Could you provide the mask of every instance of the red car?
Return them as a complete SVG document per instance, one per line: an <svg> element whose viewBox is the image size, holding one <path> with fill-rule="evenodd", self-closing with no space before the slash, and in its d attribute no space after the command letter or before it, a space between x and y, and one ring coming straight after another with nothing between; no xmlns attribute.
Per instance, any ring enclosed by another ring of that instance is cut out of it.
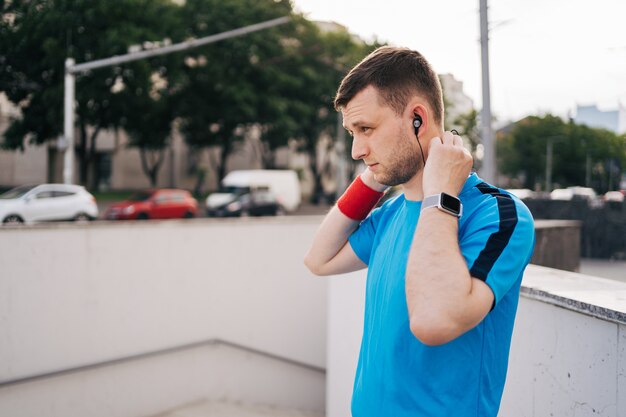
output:
<svg viewBox="0 0 626 417"><path fill-rule="evenodd" d="M160 219L183 218L191 218L197 215L197 202L188 191L176 189L151 189L134 193L129 199L115 204L108 208L105 213L105 218L113 220L116 219L122 220L135 219Z"/></svg>

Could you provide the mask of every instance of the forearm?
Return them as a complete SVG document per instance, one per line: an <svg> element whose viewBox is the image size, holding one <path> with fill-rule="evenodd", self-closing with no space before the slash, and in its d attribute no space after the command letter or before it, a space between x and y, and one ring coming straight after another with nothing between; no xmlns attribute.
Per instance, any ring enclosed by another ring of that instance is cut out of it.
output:
<svg viewBox="0 0 626 417"><path fill-rule="evenodd" d="M325 218L316 233L310 248L305 257L305 265L314 273L318 275L327 275L331 268L327 267L335 257L347 243L348 238L358 226L359 222L351 219L344 215L335 205Z"/></svg>
<svg viewBox="0 0 626 417"><path fill-rule="evenodd" d="M339 200L338 204L334 206L326 217L315 235L312 245L305 257L305 264L315 275L329 275L354 271L366 266L347 245L348 238L358 226L361 220L365 218L378 201L387 187L376 182L371 171L365 170L350 186L346 192Z"/></svg>
<svg viewBox="0 0 626 417"><path fill-rule="evenodd" d="M464 258L460 250L458 239L458 219L436 209L428 209L421 213L408 259L406 275L406 293L409 316L413 333L430 344L445 343L475 325L473 321L476 315L467 310L473 308L469 301L472 294L473 281Z"/></svg>

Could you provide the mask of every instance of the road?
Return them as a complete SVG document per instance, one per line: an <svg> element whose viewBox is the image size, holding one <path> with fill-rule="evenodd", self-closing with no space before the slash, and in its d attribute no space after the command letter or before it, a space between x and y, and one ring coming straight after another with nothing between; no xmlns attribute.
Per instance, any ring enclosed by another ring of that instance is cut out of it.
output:
<svg viewBox="0 0 626 417"><path fill-rule="evenodd" d="M607 278L624 282L626 282L626 261L608 260L597 259L581 258L580 273L590 275Z"/></svg>

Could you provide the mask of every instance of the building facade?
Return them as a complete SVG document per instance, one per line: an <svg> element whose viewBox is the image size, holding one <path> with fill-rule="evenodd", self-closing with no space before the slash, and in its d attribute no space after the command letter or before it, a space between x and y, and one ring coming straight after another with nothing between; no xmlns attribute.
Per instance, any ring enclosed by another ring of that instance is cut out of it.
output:
<svg viewBox="0 0 626 417"><path fill-rule="evenodd" d="M601 110L595 105L577 105L574 121L579 124L583 124L590 127L607 129L617 134L621 134L626 133L626 108L620 102L616 110Z"/></svg>

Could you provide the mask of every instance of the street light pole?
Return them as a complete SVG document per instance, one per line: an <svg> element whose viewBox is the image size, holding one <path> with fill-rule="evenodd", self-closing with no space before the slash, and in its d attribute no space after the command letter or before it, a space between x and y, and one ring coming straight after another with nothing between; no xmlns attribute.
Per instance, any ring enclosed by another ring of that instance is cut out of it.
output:
<svg viewBox="0 0 626 417"><path fill-rule="evenodd" d="M339 196L347 189L348 184L347 161L345 141L345 130L343 126L343 119L342 112L338 111L337 114L337 130L336 151L338 160L336 172L336 195Z"/></svg>
<svg viewBox="0 0 626 417"><path fill-rule="evenodd" d="M121 64L151 57L158 56L190 49L227 39L237 37L287 23L291 20L286 16L209 36L180 43L152 49L125 54L78 64L71 58L67 58L65 62L64 118L64 141L66 146L64 157L63 178L65 184L73 184L74 146L74 113L75 91L75 74L99 68Z"/></svg>
<svg viewBox="0 0 626 417"><path fill-rule="evenodd" d="M74 110L75 88L75 75L70 71L74 64L74 59L68 57L65 61L64 98L64 145L65 147L63 173L63 180L65 184L73 184L74 180L73 176L74 170Z"/></svg>
<svg viewBox="0 0 626 417"><path fill-rule="evenodd" d="M480 32L482 72L482 103L481 120L482 142L484 149L484 154L481 172L481 177L488 182L494 183L496 179L495 156L490 98L489 50L488 46L489 42L488 11L487 0L480 0Z"/></svg>

